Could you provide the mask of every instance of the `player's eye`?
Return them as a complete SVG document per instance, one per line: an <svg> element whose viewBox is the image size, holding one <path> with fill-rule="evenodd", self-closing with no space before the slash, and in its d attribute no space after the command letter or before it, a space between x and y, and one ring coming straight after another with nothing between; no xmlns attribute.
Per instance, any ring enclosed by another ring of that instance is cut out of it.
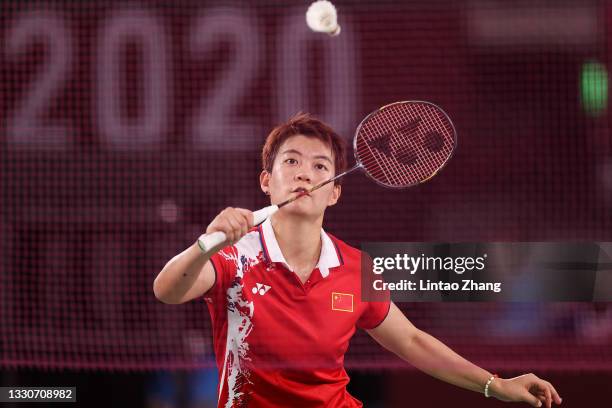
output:
<svg viewBox="0 0 612 408"><path fill-rule="evenodd" d="M315 165L315 168L318 170L323 170L327 171L328 170L327 166L326 166L323 164L319 163Z"/></svg>
<svg viewBox="0 0 612 408"><path fill-rule="evenodd" d="M285 163L293 165L293 164L297 164L297 160L293 158L289 158L285 160Z"/></svg>

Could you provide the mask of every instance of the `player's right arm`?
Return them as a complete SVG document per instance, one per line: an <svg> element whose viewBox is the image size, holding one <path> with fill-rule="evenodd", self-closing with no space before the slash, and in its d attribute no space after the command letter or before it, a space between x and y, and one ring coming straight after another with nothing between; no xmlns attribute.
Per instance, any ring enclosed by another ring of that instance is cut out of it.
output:
<svg viewBox="0 0 612 408"><path fill-rule="evenodd" d="M215 270L209 258L226 245L235 243L248 232L253 223L253 215L251 211L239 208L226 208L209 224L206 230L207 234L221 230L227 236L227 240L207 253L203 253L196 242L185 250L169 260L156 278L153 285L153 290L157 299L168 304L180 304L204 295L215 284Z"/></svg>

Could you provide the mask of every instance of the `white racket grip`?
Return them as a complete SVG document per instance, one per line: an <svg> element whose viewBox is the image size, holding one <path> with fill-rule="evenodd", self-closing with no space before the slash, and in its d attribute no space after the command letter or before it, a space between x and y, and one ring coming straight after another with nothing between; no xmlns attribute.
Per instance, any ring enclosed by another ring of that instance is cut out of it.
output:
<svg viewBox="0 0 612 408"><path fill-rule="evenodd" d="M227 238L225 232L218 231L208 234L202 234L198 239L198 244L200 248L203 253L207 254L214 248L222 243L226 241Z"/></svg>
<svg viewBox="0 0 612 408"><path fill-rule="evenodd" d="M256 226L260 225L262 223L268 218L276 212L280 208L276 205L270 205L272 206L265 207L261 209L254 212L253 214L254 224L252 225Z"/></svg>
<svg viewBox="0 0 612 408"><path fill-rule="evenodd" d="M215 232L201 235L198 239L198 244L203 253L207 254L213 249L227 240L226 234L220 231ZM254 227L262 223L280 208L276 205L272 205L264 208L253 212Z"/></svg>

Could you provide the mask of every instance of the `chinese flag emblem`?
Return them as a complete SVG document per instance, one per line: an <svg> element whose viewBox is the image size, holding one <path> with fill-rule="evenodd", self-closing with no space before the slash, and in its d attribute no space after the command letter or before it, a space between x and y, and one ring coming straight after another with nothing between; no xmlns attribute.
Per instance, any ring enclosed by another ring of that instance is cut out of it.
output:
<svg viewBox="0 0 612 408"><path fill-rule="evenodd" d="M348 312L353 312L353 294L337 293L339 292L332 292L332 310Z"/></svg>

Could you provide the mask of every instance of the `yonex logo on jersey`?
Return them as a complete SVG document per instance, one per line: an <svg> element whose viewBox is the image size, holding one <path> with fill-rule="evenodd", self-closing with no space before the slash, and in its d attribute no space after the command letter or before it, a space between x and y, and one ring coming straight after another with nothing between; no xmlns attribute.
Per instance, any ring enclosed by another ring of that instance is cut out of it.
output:
<svg viewBox="0 0 612 408"><path fill-rule="evenodd" d="M252 289L252 293L255 294L259 293L261 295L265 295L271 288L271 286L262 284L260 283L256 283L256 287L253 287Z"/></svg>
<svg viewBox="0 0 612 408"><path fill-rule="evenodd" d="M332 303L331 308L336 311L353 312L353 294L340 293L336 292L332 292Z"/></svg>

